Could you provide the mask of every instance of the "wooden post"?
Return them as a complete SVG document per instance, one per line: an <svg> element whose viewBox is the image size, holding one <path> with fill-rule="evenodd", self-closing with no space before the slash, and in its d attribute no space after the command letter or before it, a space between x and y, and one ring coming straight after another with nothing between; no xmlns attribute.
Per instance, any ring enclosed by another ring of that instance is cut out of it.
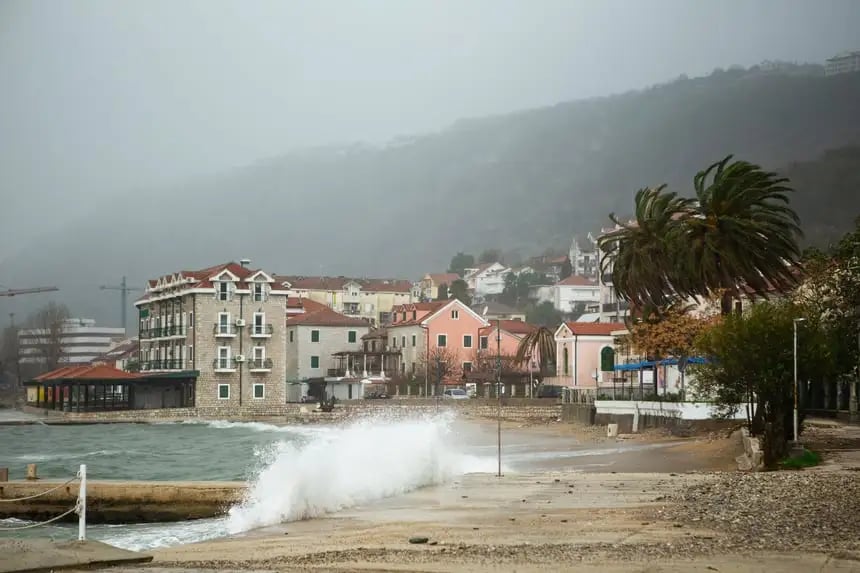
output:
<svg viewBox="0 0 860 573"><path fill-rule="evenodd" d="M26 480L38 480L37 469L37 464L32 463L27 465L27 469Z"/></svg>
<svg viewBox="0 0 860 573"><path fill-rule="evenodd" d="M2 467L4 468L0 468L0 482L7 482L8 480L8 468Z"/></svg>

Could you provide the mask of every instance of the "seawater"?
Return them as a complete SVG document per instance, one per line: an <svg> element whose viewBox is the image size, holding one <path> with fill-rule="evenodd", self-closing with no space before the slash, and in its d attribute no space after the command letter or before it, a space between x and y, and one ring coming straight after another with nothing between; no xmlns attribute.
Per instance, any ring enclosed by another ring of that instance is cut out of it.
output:
<svg viewBox="0 0 860 573"><path fill-rule="evenodd" d="M0 464L15 468L30 462L38 463L41 477L60 479L75 474L80 463L87 463L90 479L199 480L248 480L251 485L244 500L229 510L225 518L166 524L145 524L90 527L90 536L120 547L141 550L209 539L288 521L309 518L443 482L468 473L495 472L496 457L468 452L452 429L453 415L443 414L404 420L367 419L343 426L275 426L270 424L217 422L146 425L123 424L83 426L21 426L0 428ZM31 530L21 535L48 535L67 539L73 531L68 524ZM13 520L4 520L0 527L19 524Z"/></svg>

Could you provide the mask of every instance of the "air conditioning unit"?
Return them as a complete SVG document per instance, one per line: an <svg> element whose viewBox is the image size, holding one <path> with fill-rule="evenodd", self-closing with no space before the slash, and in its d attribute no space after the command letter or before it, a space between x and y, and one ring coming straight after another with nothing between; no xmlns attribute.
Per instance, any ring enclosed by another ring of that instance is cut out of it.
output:
<svg viewBox="0 0 860 573"><path fill-rule="evenodd" d="M239 327L243 327L247 324L246 323L245 319L239 318L236 321L236 326Z"/></svg>
<svg viewBox="0 0 860 573"><path fill-rule="evenodd" d="M234 359L237 363L240 363L245 362L245 358L246 359L244 355L238 354L240 355L236 355Z"/></svg>

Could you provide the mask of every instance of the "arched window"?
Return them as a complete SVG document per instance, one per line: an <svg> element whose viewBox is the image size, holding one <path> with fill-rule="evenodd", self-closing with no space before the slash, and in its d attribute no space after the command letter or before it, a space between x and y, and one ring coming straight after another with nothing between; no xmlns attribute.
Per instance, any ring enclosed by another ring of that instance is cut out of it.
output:
<svg viewBox="0 0 860 573"><path fill-rule="evenodd" d="M601 367L601 371L607 372L614 370L615 358L615 352L613 348L607 346L602 349L600 359Z"/></svg>
<svg viewBox="0 0 860 573"><path fill-rule="evenodd" d="M567 376L569 372L569 352L567 346L564 346L563 351L563 376Z"/></svg>

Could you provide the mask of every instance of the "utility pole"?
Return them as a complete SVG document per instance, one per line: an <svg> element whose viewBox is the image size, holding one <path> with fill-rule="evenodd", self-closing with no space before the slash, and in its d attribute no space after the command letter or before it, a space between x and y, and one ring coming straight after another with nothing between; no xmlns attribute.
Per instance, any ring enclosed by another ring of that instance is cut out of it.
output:
<svg viewBox="0 0 860 573"><path fill-rule="evenodd" d="M502 368L501 353L500 348L501 338L500 319L497 319L497 456L498 466L497 477L502 477L501 462L501 409L502 401L501 396L502 382L501 378Z"/></svg>
<svg viewBox="0 0 860 573"><path fill-rule="evenodd" d="M138 288L128 287L126 278L124 275L119 286L110 286L102 285L99 290L113 290L120 291L121 295L121 326L125 331L127 327L127 297L129 292L142 291Z"/></svg>
<svg viewBox="0 0 860 573"><path fill-rule="evenodd" d="M15 345L15 355L16 377L16 384L19 388L21 385L20 362L20 339L14 318L16 313L12 312L9 313L10 319L10 325L15 337L14 343Z"/></svg>

